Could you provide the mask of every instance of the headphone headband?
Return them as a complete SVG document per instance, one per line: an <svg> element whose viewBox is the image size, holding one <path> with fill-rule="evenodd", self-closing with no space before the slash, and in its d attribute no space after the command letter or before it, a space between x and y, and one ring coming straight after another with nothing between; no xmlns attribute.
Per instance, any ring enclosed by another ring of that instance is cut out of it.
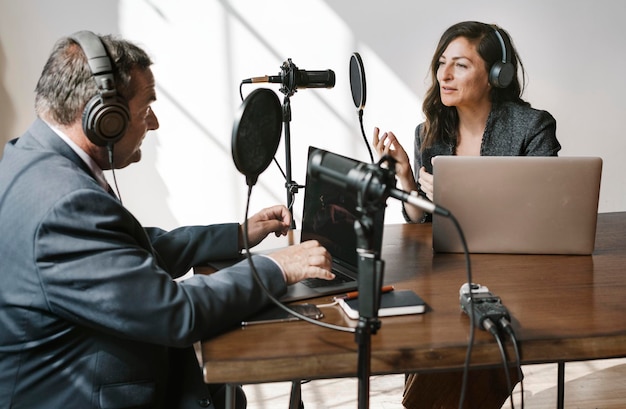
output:
<svg viewBox="0 0 626 409"><path fill-rule="evenodd" d="M507 51L507 48L503 38L502 35L497 27L496 28L495 26L494 31L499 42L501 46L502 54L502 62L505 63L510 63Z"/></svg>

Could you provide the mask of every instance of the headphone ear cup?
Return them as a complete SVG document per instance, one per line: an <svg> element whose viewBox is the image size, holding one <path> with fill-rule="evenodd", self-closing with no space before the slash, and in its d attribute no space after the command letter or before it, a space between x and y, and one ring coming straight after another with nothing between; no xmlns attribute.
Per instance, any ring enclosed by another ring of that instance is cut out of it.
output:
<svg viewBox="0 0 626 409"><path fill-rule="evenodd" d="M501 48L501 61L497 61L494 63L489 71L489 82L493 87L500 88L505 88L509 86L513 80L516 72L515 66L511 61L511 54L508 50L503 36L497 26L493 26L493 32Z"/></svg>
<svg viewBox="0 0 626 409"><path fill-rule="evenodd" d="M489 81L492 86L499 88L504 88L508 87L511 83L515 74L515 69L512 63L508 62L496 61L492 66L490 70L489 77Z"/></svg>
<svg viewBox="0 0 626 409"><path fill-rule="evenodd" d="M99 146L104 146L115 143L124 136L130 120L130 115L128 107L123 99L116 97L108 98L107 100L103 99L101 95L97 95L86 104L82 117L83 130L91 142Z"/></svg>

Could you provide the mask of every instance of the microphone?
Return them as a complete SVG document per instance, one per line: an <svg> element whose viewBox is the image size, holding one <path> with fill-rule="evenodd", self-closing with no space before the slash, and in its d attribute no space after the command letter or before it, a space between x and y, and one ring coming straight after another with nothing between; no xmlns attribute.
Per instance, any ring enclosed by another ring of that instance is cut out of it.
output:
<svg viewBox="0 0 626 409"><path fill-rule="evenodd" d="M335 72L331 70L314 71L300 70L290 58L281 65L281 73L277 76L265 76L248 78L241 82L246 84L255 83L278 83L282 84L281 92L292 94L298 89L305 88L333 88L335 84Z"/></svg>
<svg viewBox="0 0 626 409"><path fill-rule="evenodd" d="M395 174L392 170L384 168L377 164L368 164L328 152L317 150L312 153L307 167L310 176L324 180L348 191L361 192L364 198L369 201L383 200L390 196L396 199L410 204L430 213L436 213L446 217L450 215L449 211L421 197L415 192L408 192L395 188Z"/></svg>
<svg viewBox="0 0 626 409"><path fill-rule="evenodd" d="M264 88L259 88L250 93L242 103L235 118L233 129L231 150L235 165L240 172L246 176L247 185L251 187L255 184L259 176L270 164L278 148L282 130L282 108L277 96L274 91Z"/></svg>
<svg viewBox="0 0 626 409"><path fill-rule="evenodd" d="M391 188L389 194L392 197L396 199L409 204L413 206L421 209L432 214L438 214L445 217L449 217L450 213L447 209L436 205L432 202L419 195L417 191L412 191L408 192L395 188Z"/></svg>
<svg viewBox="0 0 626 409"><path fill-rule="evenodd" d="M509 312L502 303L500 298L491 293L488 288L479 284L472 283L471 285L464 283L459 290L459 295L461 310L469 316L473 316L473 321L475 326L493 333L496 329L495 325L504 319L508 322L510 319Z"/></svg>

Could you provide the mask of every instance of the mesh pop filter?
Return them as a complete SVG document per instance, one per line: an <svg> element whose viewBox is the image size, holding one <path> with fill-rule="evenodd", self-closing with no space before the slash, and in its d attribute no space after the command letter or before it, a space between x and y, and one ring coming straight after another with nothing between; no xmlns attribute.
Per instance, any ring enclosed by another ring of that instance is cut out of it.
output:
<svg viewBox="0 0 626 409"><path fill-rule="evenodd" d="M350 59L349 71L350 75L350 82L353 101L356 107L360 110L364 108L366 100L366 82L363 62L358 52L354 52Z"/></svg>
<svg viewBox="0 0 626 409"><path fill-rule="evenodd" d="M235 165L240 172L246 176L247 185L251 186L255 184L259 176L270 164L277 150L280 140L282 129L282 108L278 97L271 89L260 88L251 92L242 103L235 118L232 136L232 154Z"/></svg>

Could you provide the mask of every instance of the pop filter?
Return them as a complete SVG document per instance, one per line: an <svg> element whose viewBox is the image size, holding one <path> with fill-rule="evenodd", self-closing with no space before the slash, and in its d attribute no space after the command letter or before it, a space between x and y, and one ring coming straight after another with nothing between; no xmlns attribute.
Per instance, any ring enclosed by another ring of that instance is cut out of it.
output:
<svg viewBox="0 0 626 409"><path fill-rule="evenodd" d="M358 52L354 52L351 57L349 66L350 76L350 83L352 96L354 103L357 108L362 135L370 156L370 160L373 164L374 160L373 154L365 133L363 125L363 110L366 100L366 85L365 72L362 60Z"/></svg>
<svg viewBox="0 0 626 409"><path fill-rule="evenodd" d="M364 108L366 100L366 84L365 73L363 63L359 53L356 52L351 56L349 69L350 73L350 81L352 96L355 105L360 111Z"/></svg>
<svg viewBox="0 0 626 409"><path fill-rule="evenodd" d="M246 176L246 182L248 186L253 186L262 172L269 166L277 150L280 140L282 129L282 108L278 97L271 89L260 88L251 92L242 103L235 118L232 136L232 154L235 165L240 172Z"/></svg>

